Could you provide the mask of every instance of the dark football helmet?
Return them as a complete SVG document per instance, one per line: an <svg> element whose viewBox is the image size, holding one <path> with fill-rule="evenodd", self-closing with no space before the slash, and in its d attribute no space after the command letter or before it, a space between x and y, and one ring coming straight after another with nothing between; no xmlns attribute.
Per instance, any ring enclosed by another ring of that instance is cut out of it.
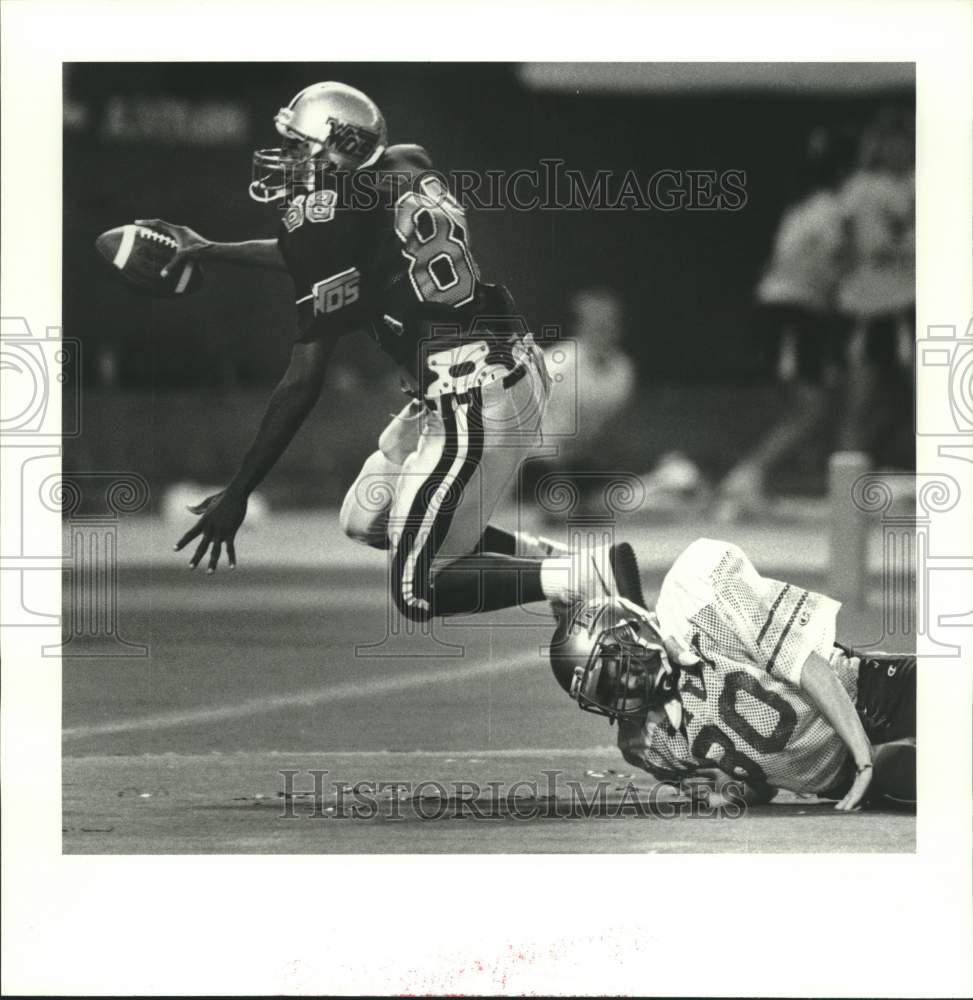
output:
<svg viewBox="0 0 973 1000"><path fill-rule="evenodd" d="M671 664L652 615L624 597L579 603L561 612L550 650L552 669L559 684L584 710L608 716L610 720L621 719L643 722L651 708L662 708L672 727L679 729L682 723L682 707L678 692L678 669Z"/></svg>
<svg viewBox="0 0 973 1000"><path fill-rule="evenodd" d="M381 111L368 96L352 87L335 81L312 84L295 96L287 107L281 108L275 117L275 127L284 140L280 147L257 150L253 156L250 196L256 201L267 203L290 198L298 191L311 192L315 189L319 173L331 170L353 171L373 164L380 158L388 143L386 124Z"/></svg>

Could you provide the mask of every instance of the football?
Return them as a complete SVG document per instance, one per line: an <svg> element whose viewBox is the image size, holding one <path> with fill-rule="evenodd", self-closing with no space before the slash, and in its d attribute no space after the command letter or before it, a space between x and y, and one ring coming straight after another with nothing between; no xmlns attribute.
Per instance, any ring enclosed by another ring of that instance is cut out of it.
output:
<svg viewBox="0 0 973 1000"><path fill-rule="evenodd" d="M171 259L178 247L176 240L164 233L144 225L129 224L107 231L98 237L95 246L100 255L133 289L158 297L170 297L189 293L199 288L202 282L202 274L198 263L189 260L163 277L161 271Z"/></svg>
<svg viewBox="0 0 973 1000"><path fill-rule="evenodd" d="M917 786L916 767L917 755L915 738L905 738L889 743L880 745L874 748L872 787L868 790L874 796L882 796L885 805L914 808L916 803L916 790Z"/></svg>

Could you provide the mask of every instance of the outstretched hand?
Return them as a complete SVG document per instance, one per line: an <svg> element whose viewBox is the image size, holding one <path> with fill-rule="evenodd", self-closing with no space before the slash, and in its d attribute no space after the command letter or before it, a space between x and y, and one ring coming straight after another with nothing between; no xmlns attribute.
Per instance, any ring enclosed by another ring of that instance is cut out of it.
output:
<svg viewBox="0 0 973 1000"><path fill-rule="evenodd" d="M234 541L236 533L245 518L247 507L247 497L225 490L204 499L199 505L187 507L190 512L199 516L199 520L174 546L174 551L180 551L191 541L201 535L200 541L190 562L190 568L194 570L211 547L207 574L214 574L225 543L229 568L235 568L236 560Z"/></svg>
<svg viewBox="0 0 973 1000"><path fill-rule="evenodd" d="M858 769L856 777L851 787L843 799L835 805L835 809L839 811L857 811L863 803L867 792L872 780L873 772L873 767L870 763Z"/></svg>
<svg viewBox="0 0 973 1000"><path fill-rule="evenodd" d="M136 220L136 224L161 231L176 241L179 248L159 273L165 278L179 264L197 257L203 250L211 245L211 241L203 237L187 226L174 224L158 219Z"/></svg>

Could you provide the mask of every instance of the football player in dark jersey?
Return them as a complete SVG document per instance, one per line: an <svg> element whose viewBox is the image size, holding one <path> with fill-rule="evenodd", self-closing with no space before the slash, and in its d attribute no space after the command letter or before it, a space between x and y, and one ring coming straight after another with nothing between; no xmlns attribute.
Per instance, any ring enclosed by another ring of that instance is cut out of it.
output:
<svg viewBox="0 0 973 1000"><path fill-rule="evenodd" d="M251 197L283 209L277 239L231 243L208 242L187 227L149 220L177 239L180 247L167 270L184 258L216 259L287 271L293 277L300 330L287 371L274 392L255 441L228 487L192 509L200 519L176 544L176 550L199 538L190 566L196 567L209 550L208 572L214 572L225 544L230 567L235 565L234 535L245 517L248 496L281 455L319 396L337 338L364 330L413 378L416 397L388 427L342 505L341 524L347 535L390 552L392 596L402 615L419 622L433 615L488 611L532 601L566 602L614 593L620 578L638 577L633 554L626 543L575 550L490 526L488 520L525 457L540 443L541 423L551 384L543 360L505 287L484 282L472 252L464 209L449 193L421 146L389 145L384 117L368 96L341 83L317 83L302 90L274 119L283 144L254 153Z"/></svg>

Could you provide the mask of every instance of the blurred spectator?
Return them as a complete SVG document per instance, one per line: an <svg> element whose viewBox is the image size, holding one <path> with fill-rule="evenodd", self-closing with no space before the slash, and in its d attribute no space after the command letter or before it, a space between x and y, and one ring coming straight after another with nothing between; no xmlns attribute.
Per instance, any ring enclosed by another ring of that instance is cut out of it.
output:
<svg viewBox="0 0 973 1000"><path fill-rule="evenodd" d="M867 452L881 464L914 464L914 444L912 433L914 342L915 334L914 117L912 113L889 107L882 109L861 139L860 165L841 190L841 203L850 259L837 299L851 326L848 354L847 402L840 444L842 450Z"/></svg>
<svg viewBox="0 0 973 1000"><path fill-rule="evenodd" d="M578 291L571 300L570 322L565 336L555 345L547 347L548 364L556 380L544 421L548 441L558 445L558 456L532 463L534 477L557 470L576 484L584 504L593 482L592 475L604 471L602 457L608 425L631 400L636 384L636 366L623 347L624 313L619 295L610 287L593 287ZM605 483L598 483L596 488L600 491Z"/></svg>
<svg viewBox="0 0 973 1000"><path fill-rule="evenodd" d="M785 211L778 228L771 259L756 291L767 362L785 388L786 415L733 467L718 488L716 514L719 521L732 521L749 514L758 516L766 506L765 492L768 475L774 466L825 428L833 411L842 350L841 325L834 308L845 252L840 188L853 164L854 143L850 132L816 129L808 136L802 197Z"/></svg>

